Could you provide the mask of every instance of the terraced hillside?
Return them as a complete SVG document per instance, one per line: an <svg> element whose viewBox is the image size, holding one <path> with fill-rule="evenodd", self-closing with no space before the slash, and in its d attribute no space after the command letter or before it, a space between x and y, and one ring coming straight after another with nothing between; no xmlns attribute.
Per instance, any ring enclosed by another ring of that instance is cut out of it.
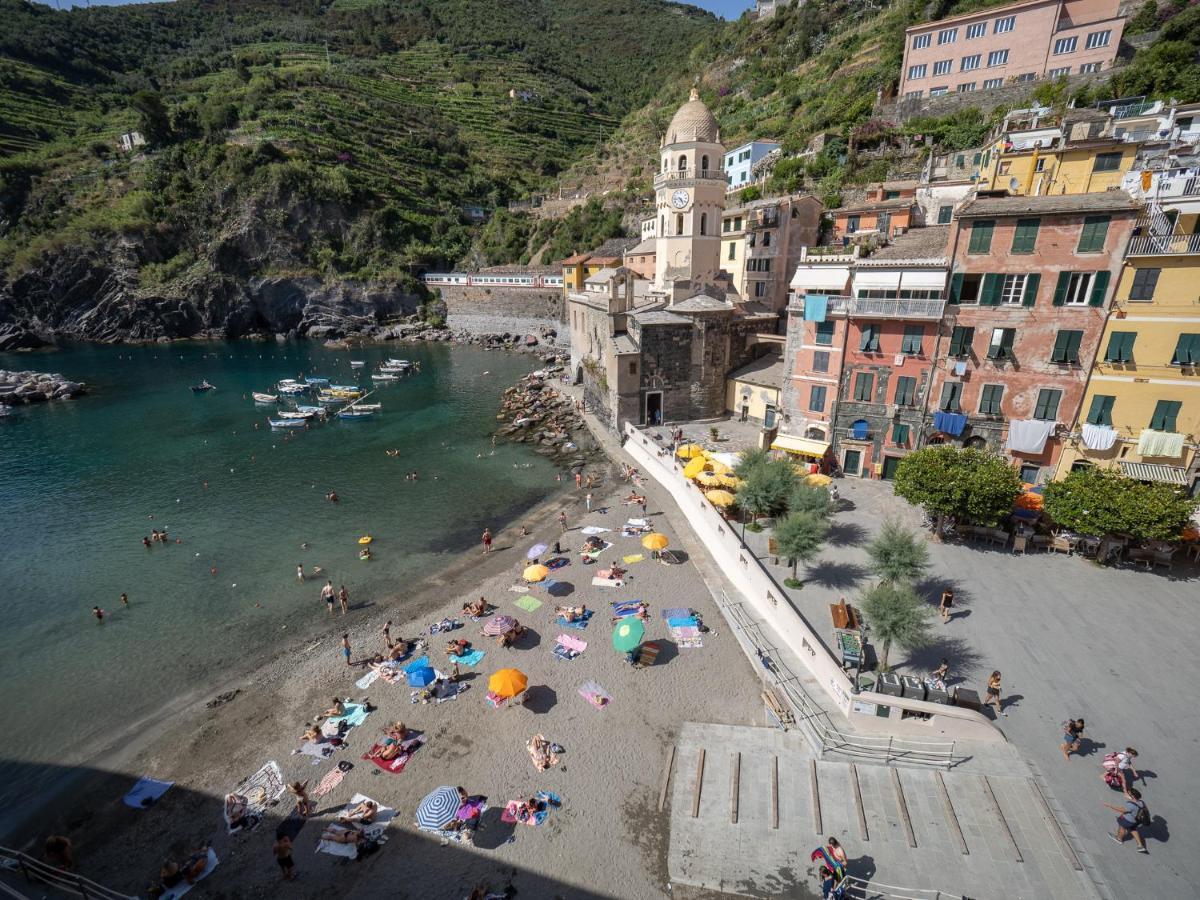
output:
<svg viewBox="0 0 1200 900"><path fill-rule="evenodd" d="M718 24L698 9L660 0L440 0L197 0L62 12L20 0L0 1L0 324L22 318L22 297L40 293L73 260L117 246L124 289L154 297L178 295L214 278L309 276L322 280L385 279L412 285L412 274L426 266L452 263L466 252L479 217L553 176L612 132L625 114L654 95L657 82L679 74L669 67ZM119 149L120 134L141 131L149 143L130 154Z"/></svg>

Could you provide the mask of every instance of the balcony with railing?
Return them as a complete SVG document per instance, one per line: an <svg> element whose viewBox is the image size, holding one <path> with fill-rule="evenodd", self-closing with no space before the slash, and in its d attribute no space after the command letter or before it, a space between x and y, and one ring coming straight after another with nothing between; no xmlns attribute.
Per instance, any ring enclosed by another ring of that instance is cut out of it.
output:
<svg viewBox="0 0 1200 900"><path fill-rule="evenodd" d="M748 246L746 252L746 258L751 259L777 258L779 249L777 244L765 246L760 244L753 246Z"/></svg>
<svg viewBox="0 0 1200 900"><path fill-rule="evenodd" d="M693 169L689 168L672 170L656 173L654 180L655 187L682 181L701 180L718 180L722 182L727 182L727 175L725 171L720 169Z"/></svg>
<svg viewBox="0 0 1200 900"><path fill-rule="evenodd" d="M947 302L943 299L923 299L841 297L829 297L827 312L831 315L846 315L856 318L883 318L941 320Z"/></svg>
<svg viewBox="0 0 1200 900"><path fill-rule="evenodd" d="M1127 252L1127 256L1187 255L1200 253L1200 234L1173 234L1159 235L1147 234L1132 238Z"/></svg>
<svg viewBox="0 0 1200 900"><path fill-rule="evenodd" d="M754 210L748 214L746 222L748 229L760 229L777 227L779 223L779 210L775 208L767 208Z"/></svg>

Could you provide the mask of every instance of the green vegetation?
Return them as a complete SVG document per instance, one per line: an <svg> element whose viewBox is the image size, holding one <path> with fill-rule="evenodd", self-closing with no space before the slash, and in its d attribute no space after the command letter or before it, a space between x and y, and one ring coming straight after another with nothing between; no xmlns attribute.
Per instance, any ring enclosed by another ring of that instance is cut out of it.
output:
<svg viewBox="0 0 1200 900"><path fill-rule="evenodd" d="M792 512L775 526L774 535L779 554L790 560L792 568L792 577L786 581L788 587L799 588L804 585L797 577L797 567L800 562L807 564L814 558L823 546L830 525L826 518L811 512Z"/></svg>
<svg viewBox="0 0 1200 900"><path fill-rule="evenodd" d="M714 18L694 8L655 0L526 0L496 5L477 0L259 0L215 5L199 0L63 11L15 0L0 0L0 268L14 278L61 254L105 246L116 234L128 238L143 285L162 286L199 268L241 276L285 271L335 277L409 280L423 268L452 264L466 254L474 236L473 217L523 195L596 143L632 107L647 100L698 38L717 27ZM509 257L531 225L514 216L492 229L489 262ZM117 136L134 128L144 133L149 145L133 155L120 151Z"/></svg>
<svg viewBox="0 0 1200 900"><path fill-rule="evenodd" d="M1124 477L1112 471L1088 467L1071 473L1064 480L1049 483L1044 490L1044 512L1057 524L1086 535L1101 536L1113 534L1128 534L1138 539L1176 540L1187 525L1199 502L1172 486L1160 483L1148 484Z"/></svg>
<svg viewBox="0 0 1200 900"><path fill-rule="evenodd" d="M882 581L867 591L859 598L859 606L870 626L872 638L881 644L879 663L881 670L888 671L890 648L895 644L906 650L916 649L929 643L933 610L916 592L910 584Z"/></svg>
<svg viewBox="0 0 1200 900"><path fill-rule="evenodd" d="M867 551L870 557L872 571L882 582L891 584L904 583L915 583L929 568L929 555L926 545L917 533L890 519L884 522L880 532L868 546Z"/></svg>
<svg viewBox="0 0 1200 900"><path fill-rule="evenodd" d="M544 262L558 261L577 252L584 252L595 248L609 238L623 236L624 231L622 227L623 206L605 205L599 199L593 198L583 205L573 209L562 219L547 219L540 222L533 235L532 244L535 248L541 248L541 257Z"/></svg>
<svg viewBox="0 0 1200 900"><path fill-rule="evenodd" d="M912 504L922 506L934 520L934 537L940 541L944 520L948 516L989 526L994 525L1012 511L1013 503L1022 488L1018 472L1004 458L973 448L958 448L942 445L925 448L905 457L897 467L894 485L895 493Z"/></svg>

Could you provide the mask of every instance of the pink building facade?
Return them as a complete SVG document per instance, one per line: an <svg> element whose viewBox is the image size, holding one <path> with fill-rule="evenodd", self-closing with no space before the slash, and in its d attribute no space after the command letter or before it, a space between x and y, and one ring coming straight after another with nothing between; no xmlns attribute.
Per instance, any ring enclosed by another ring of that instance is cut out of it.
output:
<svg viewBox="0 0 1200 900"><path fill-rule="evenodd" d="M899 91L900 98L916 98L989 89L1013 82L1108 70L1115 58L1126 19L1118 14L1118 0L1030 0L1004 7L993 8L911 27L906 32L906 44Z"/></svg>

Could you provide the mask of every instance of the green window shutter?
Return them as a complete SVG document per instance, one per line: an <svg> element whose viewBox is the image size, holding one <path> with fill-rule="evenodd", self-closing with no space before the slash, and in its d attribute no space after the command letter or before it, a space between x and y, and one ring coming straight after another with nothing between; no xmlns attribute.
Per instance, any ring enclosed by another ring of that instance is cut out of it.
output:
<svg viewBox="0 0 1200 900"><path fill-rule="evenodd" d="M1105 355L1105 361L1110 362L1123 363L1132 361L1132 354L1136 333L1132 332L1111 332L1110 339Z"/></svg>
<svg viewBox="0 0 1200 900"><path fill-rule="evenodd" d="M1112 426L1111 413L1115 397L1108 395L1094 395L1086 420L1088 424Z"/></svg>
<svg viewBox="0 0 1200 900"><path fill-rule="evenodd" d="M961 389L961 384L954 382L945 382L943 388L939 408L944 411L958 411L958 400Z"/></svg>
<svg viewBox="0 0 1200 900"><path fill-rule="evenodd" d="M1029 254L1034 252L1039 228L1040 220L1036 218L1017 219L1011 253L1016 254Z"/></svg>
<svg viewBox="0 0 1200 900"><path fill-rule="evenodd" d="M1149 428L1154 430L1169 431L1176 431L1177 417L1182 405L1181 401L1158 400Z"/></svg>
<svg viewBox="0 0 1200 900"><path fill-rule="evenodd" d="M900 376L897 380L897 384L894 399L895 404L899 405L908 406L913 404L915 397L915 390L916 378L908 376Z"/></svg>
<svg viewBox="0 0 1200 900"><path fill-rule="evenodd" d="M1022 300L1022 305L1026 307L1031 307L1035 305L1038 291L1040 284L1040 273L1027 274Z"/></svg>
<svg viewBox="0 0 1200 900"><path fill-rule="evenodd" d="M1056 335L1056 339L1052 350L1051 361L1060 363L1068 361L1068 350L1070 339L1072 332L1065 330L1059 330Z"/></svg>
<svg viewBox="0 0 1200 900"><path fill-rule="evenodd" d="M923 325L906 325L902 343L902 352L909 354L920 354L922 350L922 346L925 329Z"/></svg>
<svg viewBox="0 0 1200 900"><path fill-rule="evenodd" d="M949 303L954 304L959 304L964 280L964 273L956 273L951 276L950 286Z"/></svg>
<svg viewBox="0 0 1200 900"><path fill-rule="evenodd" d="M990 252L992 237L994 229L994 220L977 220L972 223L968 249L968 253L975 254L984 254Z"/></svg>
<svg viewBox="0 0 1200 900"><path fill-rule="evenodd" d="M869 373L858 373L856 377L854 392L854 400L871 402L873 393L873 375Z"/></svg>
<svg viewBox="0 0 1200 900"><path fill-rule="evenodd" d="M906 424L896 423L893 427L893 432L892 439L894 444L899 445L907 445L909 436L909 426Z"/></svg>
<svg viewBox="0 0 1200 900"><path fill-rule="evenodd" d="M1083 334L1082 330L1075 330L1071 332L1071 336L1068 347L1068 360L1073 363L1078 363Z"/></svg>
<svg viewBox="0 0 1200 900"><path fill-rule="evenodd" d="M1089 300L1089 305L1094 306L1100 306L1103 304L1110 280L1111 274L1108 270L1104 270L1095 273L1093 284Z"/></svg>
<svg viewBox="0 0 1200 900"><path fill-rule="evenodd" d="M1106 240L1110 217L1106 215L1085 217L1077 252L1099 252L1103 250Z"/></svg>
<svg viewBox="0 0 1200 900"><path fill-rule="evenodd" d="M995 306L999 304L1003 283L1003 275L998 273L987 273L983 278L979 301L980 305L987 306Z"/></svg>
<svg viewBox="0 0 1200 900"><path fill-rule="evenodd" d="M1055 306L1063 306L1065 303L1065 299L1072 273L1065 271L1059 273L1054 293L1052 304Z"/></svg>
<svg viewBox="0 0 1200 900"><path fill-rule="evenodd" d="M1190 366L1200 362L1200 335L1184 333L1179 336L1176 348L1171 363L1177 365Z"/></svg>
<svg viewBox="0 0 1200 900"><path fill-rule="evenodd" d="M957 357L969 355L974 335L974 328L969 326L955 326L952 332L949 351L949 355Z"/></svg>
<svg viewBox="0 0 1200 900"><path fill-rule="evenodd" d="M1062 391L1053 389L1043 389L1039 391L1033 418L1041 420L1051 420L1056 419Z"/></svg>
<svg viewBox="0 0 1200 900"><path fill-rule="evenodd" d="M1004 351L1006 358L1012 358L1012 353L1015 340L1015 336L1016 330L1011 328L1007 328L1002 331L1001 346Z"/></svg>

